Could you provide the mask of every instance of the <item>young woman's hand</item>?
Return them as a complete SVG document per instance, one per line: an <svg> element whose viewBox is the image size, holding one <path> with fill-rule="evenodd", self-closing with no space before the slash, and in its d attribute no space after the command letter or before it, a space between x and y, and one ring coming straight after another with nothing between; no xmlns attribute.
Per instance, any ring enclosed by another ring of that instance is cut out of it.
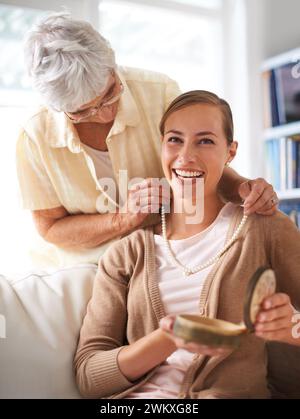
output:
<svg viewBox="0 0 300 419"><path fill-rule="evenodd" d="M169 336L173 341L178 349L183 349L187 350L196 354L203 355L212 356L210 357L226 355L233 351L232 349L224 348L218 348L210 347L191 342L186 343L183 339L176 337L173 333L173 327L176 319L176 315L170 315L163 318L160 322L160 327L164 332L168 333Z"/></svg>
<svg viewBox="0 0 300 419"><path fill-rule="evenodd" d="M263 300L262 307L257 316L257 320L255 324L255 335L266 340L282 342L293 345L300 346L300 338L296 333L295 317L296 312L291 303L290 298L287 294L277 293Z"/></svg>
<svg viewBox="0 0 300 419"><path fill-rule="evenodd" d="M262 215L272 215L277 211L279 201L276 193L274 190L272 185L268 183L264 178L258 178L253 180L249 180L240 184L239 189L239 194L244 201L244 209L245 215L249 215L255 213Z"/></svg>

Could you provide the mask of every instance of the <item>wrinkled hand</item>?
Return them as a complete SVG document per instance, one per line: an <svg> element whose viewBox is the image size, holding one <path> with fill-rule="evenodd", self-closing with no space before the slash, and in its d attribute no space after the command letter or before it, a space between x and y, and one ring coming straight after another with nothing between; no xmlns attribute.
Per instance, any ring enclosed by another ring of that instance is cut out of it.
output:
<svg viewBox="0 0 300 419"><path fill-rule="evenodd" d="M243 183L239 186L239 193L240 197L244 200L244 211L245 215L249 215L255 213L262 215L272 215L277 211L279 201L277 195L272 186L262 178L258 178L256 179L247 181Z"/></svg>
<svg viewBox="0 0 300 419"><path fill-rule="evenodd" d="M291 303L290 298L287 294L277 293L263 300L261 311L259 311L255 325L255 335L266 340L282 342L294 345L300 346L300 337L293 336L293 329L295 325L294 318L296 312Z"/></svg>
<svg viewBox="0 0 300 419"><path fill-rule="evenodd" d="M169 206L170 204L170 190L166 187L162 187L157 184L156 179L149 178L139 183L130 188L127 200L118 213L118 216L122 218L121 224L126 225L125 230L128 231L137 227L140 226L149 214L159 213L159 209L162 204Z"/></svg>
<svg viewBox="0 0 300 419"><path fill-rule="evenodd" d="M213 357L216 356L221 356L229 354L233 350L226 348L221 348L210 347L191 342L186 343L183 339L176 337L173 333L173 327L176 319L176 315L169 315L160 320L160 327L164 332L168 333L169 336L173 341L178 349L184 349L193 353L201 355L205 355Z"/></svg>

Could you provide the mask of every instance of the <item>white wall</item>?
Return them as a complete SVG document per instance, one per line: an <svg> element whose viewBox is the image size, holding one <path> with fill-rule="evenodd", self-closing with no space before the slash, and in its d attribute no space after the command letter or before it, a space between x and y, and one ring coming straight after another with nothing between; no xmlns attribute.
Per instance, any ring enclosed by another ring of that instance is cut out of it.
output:
<svg viewBox="0 0 300 419"><path fill-rule="evenodd" d="M248 88L248 144L250 167L250 178L264 177L265 171L264 167L262 134L263 128L263 110L262 97L261 74L261 64L263 60L263 55L264 33L263 29L264 25L264 11L263 4L264 0L246 0L246 22L247 26L246 31L247 44Z"/></svg>
<svg viewBox="0 0 300 419"><path fill-rule="evenodd" d="M264 176L263 156L261 118L262 113L261 96L260 73L262 59L262 41L263 13L262 0L226 0L227 12L225 16L224 38L225 44L225 97L231 105L233 112L235 127L235 138L239 143L238 154L232 165L241 175L252 178Z"/></svg>
<svg viewBox="0 0 300 419"><path fill-rule="evenodd" d="M300 0L262 0L263 2L264 14L262 47L263 57L265 59L300 46Z"/></svg>

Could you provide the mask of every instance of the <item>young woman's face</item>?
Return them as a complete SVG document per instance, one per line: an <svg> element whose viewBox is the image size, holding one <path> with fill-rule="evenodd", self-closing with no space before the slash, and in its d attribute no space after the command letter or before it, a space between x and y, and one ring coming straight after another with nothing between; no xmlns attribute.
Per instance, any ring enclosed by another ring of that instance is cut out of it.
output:
<svg viewBox="0 0 300 419"><path fill-rule="evenodd" d="M166 121L165 126L162 147L162 164L165 176L171 186L172 190L175 195L182 196L183 187L186 182L196 184L195 178L204 178L204 192L206 196L210 194L216 193L218 183L222 175L225 165L233 159L236 153L237 145L235 141L229 146L226 139L223 126L223 118L220 110L217 106L205 104L195 104L179 110L170 115Z"/></svg>

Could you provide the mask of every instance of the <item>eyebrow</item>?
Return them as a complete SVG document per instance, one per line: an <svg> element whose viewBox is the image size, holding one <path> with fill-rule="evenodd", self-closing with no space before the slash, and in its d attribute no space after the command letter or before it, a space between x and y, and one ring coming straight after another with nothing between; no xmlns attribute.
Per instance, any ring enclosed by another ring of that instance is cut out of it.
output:
<svg viewBox="0 0 300 419"><path fill-rule="evenodd" d="M217 135L210 131L202 131L195 134L198 136L211 135L215 136ZM167 132L164 134L174 133L178 135L184 135L181 131L175 130L171 130Z"/></svg>

